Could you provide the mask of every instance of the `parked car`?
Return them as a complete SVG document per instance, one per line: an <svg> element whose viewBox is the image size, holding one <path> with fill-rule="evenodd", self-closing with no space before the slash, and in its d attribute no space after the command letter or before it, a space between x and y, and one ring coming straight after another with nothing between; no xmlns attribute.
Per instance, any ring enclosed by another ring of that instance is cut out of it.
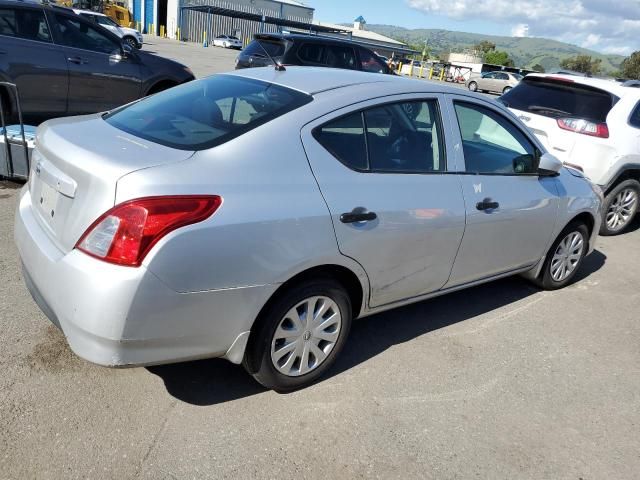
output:
<svg viewBox="0 0 640 480"><path fill-rule="evenodd" d="M187 67L176 62L140 51L134 51L122 43L119 37L66 8L47 3L7 0L0 0L0 80L15 83L19 87L22 110L28 121L35 123L47 118L104 111L191 80L195 77ZM11 118L15 118L16 110L14 97L6 90L0 87L0 101Z"/></svg>
<svg viewBox="0 0 640 480"><path fill-rule="evenodd" d="M88 10L82 10L74 9L73 11L77 14L99 25L120 37L122 41L132 48L141 49L143 44L143 38L141 33L137 30L132 28L121 26L108 16L104 14Z"/></svg>
<svg viewBox="0 0 640 480"><path fill-rule="evenodd" d="M30 182L21 191L15 224L15 237L29 290L40 307L64 333L72 349L82 358L107 366L144 365L220 356L243 365L262 385L284 391L307 385L326 372L344 346L353 319L510 275L523 274L545 289L558 289L573 281L599 230L600 191L577 171L567 169L503 106L458 89L391 76L325 68L289 67L277 73L272 68L250 69L195 81L104 114L48 121L39 127Z"/></svg>
<svg viewBox="0 0 640 480"><path fill-rule="evenodd" d="M467 81L466 85L469 90L474 92L478 91L485 92L505 93L509 91L514 87L522 80L523 76L515 73L499 71L485 73L480 76L473 76Z"/></svg>
<svg viewBox="0 0 640 480"><path fill-rule="evenodd" d="M218 47L238 49L242 49L243 46L241 40L234 36L226 35L220 35L215 37L213 41L213 45Z"/></svg>
<svg viewBox="0 0 640 480"><path fill-rule="evenodd" d="M373 51L349 41L314 35L294 34L256 34L254 39L239 55L236 61L236 69L267 66L272 65L272 61L269 56L280 64L290 65L315 66L359 70L367 72L391 74L391 70Z"/></svg>
<svg viewBox="0 0 640 480"><path fill-rule="evenodd" d="M640 200L640 89L607 80L563 75L536 74L527 76L518 86L502 97L501 101L520 117L546 148L564 162L580 170L601 187L605 195L602 226L600 231L601 235L616 235L626 230L637 213Z"/></svg>

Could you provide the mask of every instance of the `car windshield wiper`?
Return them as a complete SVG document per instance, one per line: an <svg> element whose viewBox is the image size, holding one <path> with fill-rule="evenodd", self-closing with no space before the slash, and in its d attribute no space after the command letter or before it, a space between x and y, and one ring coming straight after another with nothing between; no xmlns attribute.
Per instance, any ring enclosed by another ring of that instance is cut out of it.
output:
<svg viewBox="0 0 640 480"><path fill-rule="evenodd" d="M571 113L566 111L549 107L534 105L532 105L527 108L528 111L537 112L545 112L554 113L560 115L571 115Z"/></svg>

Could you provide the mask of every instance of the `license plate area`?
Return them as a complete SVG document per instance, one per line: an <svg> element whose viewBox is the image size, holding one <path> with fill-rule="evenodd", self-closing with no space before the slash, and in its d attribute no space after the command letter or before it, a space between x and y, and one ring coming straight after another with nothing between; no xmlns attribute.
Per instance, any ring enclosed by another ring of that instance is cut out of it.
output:
<svg viewBox="0 0 640 480"><path fill-rule="evenodd" d="M54 219L58 206L60 194L55 188L43 182L40 182L40 191L35 200L38 208L40 210L42 217L50 223Z"/></svg>

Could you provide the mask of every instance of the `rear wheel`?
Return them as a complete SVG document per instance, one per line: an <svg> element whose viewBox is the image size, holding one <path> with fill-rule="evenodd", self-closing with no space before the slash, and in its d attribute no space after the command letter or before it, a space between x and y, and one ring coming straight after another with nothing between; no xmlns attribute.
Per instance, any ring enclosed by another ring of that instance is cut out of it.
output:
<svg viewBox="0 0 640 480"><path fill-rule="evenodd" d="M259 383L268 388L284 392L308 386L324 374L329 369L344 346L351 326L352 312L349 296L341 284L330 278L322 278L307 281L285 292L261 315L252 331L243 364Z"/></svg>
<svg viewBox="0 0 640 480"><path fill-rule="evenodd" d="M623 232L629 225L637 213L640 201L640 182L634 179L630 179L622 182L617 186L606 196L603 211L603 220L600 231L600 235L607 236L616 235Z"/></svg>
<svg viewBox="0 0 640 480"><path fill-rule="evenodd" d="M539 276L534 282L540 287L546 290L554 290L562 288L566 286L571 282L578 271L588 250L589 232L587 227L584 223L575 221L569 224L560 234L549 251L545 260L542 271Z"/></svg>
<svg viewBox="0 0 640 480"><path fill-rule="evenodd" d="M504 88L502 92L504 94L508 93L508 92L513 88L508 86Z"/></svg>
<svg viewBox="0 0 640 480"><path fill-rule="evenodd" d="M475 92L478 90L478 86L476 82L470 82L468 85L468 89L473 92Z"/></svg>

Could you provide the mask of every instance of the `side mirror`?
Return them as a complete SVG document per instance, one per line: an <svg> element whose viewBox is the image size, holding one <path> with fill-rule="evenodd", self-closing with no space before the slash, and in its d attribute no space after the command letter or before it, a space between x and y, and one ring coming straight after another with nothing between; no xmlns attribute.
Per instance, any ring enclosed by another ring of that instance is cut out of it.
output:
<svg viewBox="0 0 640 480"><path fill-rule="evenodd" d="M548 153L544 153L540 158L538 170L541 175L556 175L560 172L563 167L563 163L558 159L554 156Z"/></svg>

